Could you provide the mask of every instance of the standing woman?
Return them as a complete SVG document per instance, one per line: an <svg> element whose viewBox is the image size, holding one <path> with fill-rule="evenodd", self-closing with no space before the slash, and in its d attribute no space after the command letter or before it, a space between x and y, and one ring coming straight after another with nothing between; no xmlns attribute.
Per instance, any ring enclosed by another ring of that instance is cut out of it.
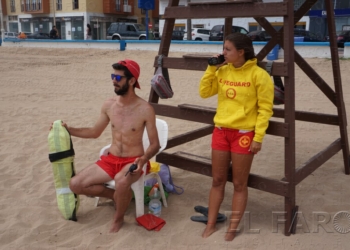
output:
<svg viewBox="0 0 350 250"><path fill-rule="evenodd" d="M86 35L87 33L86 38L86 40L92 40L92 30L90 24L87 24Z"/></svg>
<svg viewBox="0 0 350 250"><path fill-rule="evenodd" d="M246 207L248 195L247 183L253 158L261 149L264 135L268 126L269 120L272 115L274 88L270 75L263 69L258 66L251 39L246 35L238 33L232 33L225 38L223 53L225 61L222 65L208 66L200 82L199 92L202 99L218 94L218 104L214 120L215 126L212 137L212 185L209 196L208 223L201 237L207 238L216 231L215 225L220 206L223 200L229 165L232 161L232 168L234 191L232 201L232 213L229 226L225 235L225 240L230 242L234 239L238 226Z"/></svg>

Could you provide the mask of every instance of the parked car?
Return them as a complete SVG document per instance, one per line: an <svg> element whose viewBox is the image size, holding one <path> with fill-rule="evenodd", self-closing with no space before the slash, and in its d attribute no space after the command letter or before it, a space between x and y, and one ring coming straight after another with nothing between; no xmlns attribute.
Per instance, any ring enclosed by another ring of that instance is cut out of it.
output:
<svg viewBox="0 0 350 250"><path fill-rule="evenodd" d="M171 36L172 34L171 40L183 40L184 35L184 31L180 30L173 30ZM160 34L158 39L161 40L163 35L164 35L164 32L161 36Z"/></svg>
<svg viewBox="0 0 350 250"><path fill-rule="evenodd" d="M26 36L34 34L30 32L21 32L24 33Z"/></svg>
<svg viewBox="0 0 350 250"><path fill-rule="evenodd" d="M209 29L199 28L194 28L191 30L191 34L192 40L199 41L209 41L209 35L210 31ZM184 35L183 40L187 40L187 32L185 31Z"/></svg>
<svg viewBox="0 0 350 250"><path fill-rule="evenodd" d="M130 23L114 22L116 23L111 23L108 29L107 30L107 40L145 40L146 38L146 27L142 24L134 23Z"/></svg>
<svg viewBox="0 0 350 250"><path fill-rule="evenodd" d="M215 25L211 30L210 32L209 41L223 41L224 27L224 25ZM245 28L238 26L232 26L232 33L234 33L238 32L244 34L248 34L248 32Z"/></svg>
<svg viewBox="0 0 350 250"><path fill-rule="evenodd" d="M336 35L335 36L337 41L337 39L338 35L343 32L341 31L336 31ZM328 41L330 40L330 36L328 34L326 37L325 35L325 40Z"/></svg>
<svg viewBox="0 0 350 250"><path fill-rule="evenodd" d="M29 34L27 36L27 39L50 39L49 35L48 33L44 33L39 32L35 33Z"/></svg>
<svg viewBox="0 0 350 250"><path fill-rule="evenodd" d="M160 40L160 35L159 31L153 31L153 39L156 40Z"/></svg>
<svg viewBox="0 0 350 250"><path fill-rule="evenodd" d="M344 43L346 42L350 42L350 30L346 31L344 31L340 32L337 36L337 41L338 47L343 48L344 48Z"/></svg>
<svg viewBox="0 0 350 250"><path fill-rule="evenodd" d="M305 39L302 41L307 42L324 42L325 40L324 38L316 34L306 30L302 29L294 29L294 37L302 37Z"/></svg>
<svg viewBox="0 0 350 250"><path fill-rule="evenodd" d="M303 29L294 29L294 37L303 37L303 41L306 42L321 42L326 41L326 39L311 32ZM268 41L271 39L271 35L269 35L267 31L253 31L246 34L254 41Z"/></svg>
<svg viewBox="0 0 350 250"><path fill-rule="evenodd" d="M4 38L17 38L18 34L19 33L13 32L4 32Z"/></svg>
<svg viewBox="0 0 350 250"><path fill-rule="evenodd" d="M271 35L270 35L265 31L252 31L247 34L251 39L253 41L269 41L271 39Z"/></svg>
<svg viewBox="0 0 350 250"><path fill-rule="evenodd" d="M178 30L174 30L172 33L172 40L183 40L184 36L184 31Z"/></svg>

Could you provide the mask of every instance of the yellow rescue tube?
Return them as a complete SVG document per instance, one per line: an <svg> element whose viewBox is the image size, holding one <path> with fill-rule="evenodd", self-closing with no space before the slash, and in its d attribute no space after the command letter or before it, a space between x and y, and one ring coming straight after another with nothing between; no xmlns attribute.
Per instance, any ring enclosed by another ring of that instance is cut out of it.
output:
<svg viewBox="0 0 350 250"><path fill-rule="evenodd" d="M54 176L54 180L56 191L56 195L58 207L64 218L68 220L77 221L76 213L78 209L79 203L79 196L75 194L70 190L69 185L70 179L75 175L74 162L74 151L72 142L70 134L64 126L62 126L62 120L56 120L53 124L53 126L49 133L48 137L49 149L49 159L52 165L53 172Z"/></svg>

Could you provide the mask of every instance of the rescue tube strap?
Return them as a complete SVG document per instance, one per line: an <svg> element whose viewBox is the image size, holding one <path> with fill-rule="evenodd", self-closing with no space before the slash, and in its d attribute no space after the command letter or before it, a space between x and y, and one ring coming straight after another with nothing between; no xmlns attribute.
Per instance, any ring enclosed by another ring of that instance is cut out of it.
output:
<svg viewBox="0 0 350 250"><path fill-rule="evenodd" d="M70 149L70 150L55 153L51 153L50 152L49 157L50 162L54 162L58 160L64 159L65 158L70 157L75 155L74 149Z"/></svg>
<svg viewBox="0 0 350 250"><path fill-rule="evenodd" d="M55 153L51 153L49 154L49 158L50 162L55 162L55 161L63 159L69 157L74 156L75 154L71 138L70 139L70 149L68 150Z"/></svg>
<svg viewBox="0 0 350 250"><path fill-rule="evenodd" d="M56 190L56 194L58 195L63 194L74 193L69 189L71 188L59 188L57 189Z"/></svg>

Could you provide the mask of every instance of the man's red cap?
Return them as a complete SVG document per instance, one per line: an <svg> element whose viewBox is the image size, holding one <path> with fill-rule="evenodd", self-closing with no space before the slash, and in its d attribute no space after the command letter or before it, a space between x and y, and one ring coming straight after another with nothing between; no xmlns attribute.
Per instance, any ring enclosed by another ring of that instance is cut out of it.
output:
<svg viewBox="0 0 350 250"><path fill-rule="evenodd" d="M125 66L130 72L136 80L135 86L140 89L140 86L138 80L140 73L140 68L138 64L134 61L133 60L125 59L126 60L119 61L118 64Z"/></svg>

